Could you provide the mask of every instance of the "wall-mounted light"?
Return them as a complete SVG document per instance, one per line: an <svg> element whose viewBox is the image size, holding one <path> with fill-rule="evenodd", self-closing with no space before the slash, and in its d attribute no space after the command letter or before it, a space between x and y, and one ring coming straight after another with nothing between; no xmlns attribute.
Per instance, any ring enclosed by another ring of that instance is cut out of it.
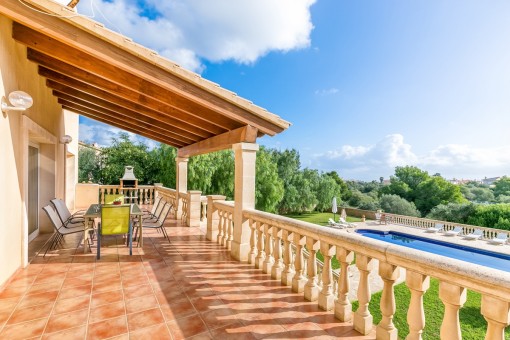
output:
<svg viewBox="0 0 510 340"><path fill-rule="evenodd" d="M72 142L72 137L68 135L65 135L60 138L60 142L63 144L68 144Z"/></svg>
<svg viewBox="0 0 510 340"><path fill-rule="evenodd" d="M8 101L4 96L1 100L1 112L6 113L9 111L24 111L29 108L33 105L33 101L32 97L28 94L22 91L14 91L9 94Z"/></svg>

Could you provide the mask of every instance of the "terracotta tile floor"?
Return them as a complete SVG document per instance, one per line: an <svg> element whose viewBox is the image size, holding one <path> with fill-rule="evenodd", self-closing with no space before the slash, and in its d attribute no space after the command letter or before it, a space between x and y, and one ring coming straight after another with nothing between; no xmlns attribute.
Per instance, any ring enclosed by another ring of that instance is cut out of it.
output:
<svg viewBox="0 0 510 340"><path fill-rule="evenodd" d="M101 260L95 261L95 250L84 255L80 235L67 239L64 248L44 256L35 254L31 264L16 275L10 283L0 294L0 339L174 339L255 339L270 338L287 339L312 338L375 339L375 332L369 336L362 336L352 330L352 324L338 322L332 314L318 309L315 303L306 302L301 295L295 294L252 266L235 262L224 248L206 240L203 231L198 228L181 227L176 220L168 220L167 227L171 242L166 241L158 231L144 231L144 249L134 248L134 255L130 257L121 237L104 239Z"/></svg>

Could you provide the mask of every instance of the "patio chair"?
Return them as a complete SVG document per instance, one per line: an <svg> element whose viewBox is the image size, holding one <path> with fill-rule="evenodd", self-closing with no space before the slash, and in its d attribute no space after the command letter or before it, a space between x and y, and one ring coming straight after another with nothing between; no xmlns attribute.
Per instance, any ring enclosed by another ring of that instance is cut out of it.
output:
<svg viewBox="0 0 510 340"><path fill-rule="evenodd" d="M463 229L463 228L459 226L455 226L453 230L449 230L444 233L445 236L456 236L462 233Z"/></svg>
<svg viewBox="0 0 510 340"><path fill-rule="evenodd" d="M143 212L142 219L157 219L157 217L156 213L158 210L159 205L163 202L164 203L161 196L160 196L155 199L155 200L151 210L146 209L142 209Z"/></svg>
<svg viewBox="0 0 510 340"><path fill-rule="evenodd" d="M157 206L155 210L153 206L154 213L150 215L145 214L143 215L142 216L142 220L145 222L157 222L164 208L167 203L163 200L161 200L158 206Z"/></svg>
<svg viewBox="0 0 510 340"><path fill-rule="evenodd" d="M331 218L328 219L328 225L326 226L333 228L339 229L343 229L347 227L346 226L336 222Z"/></svg>
<svg viewBox="0 0 510 340"><path fill-rule="evenodd" d="M425 230L425 232L433 233L442 232L444 229L444 224L438 223L436 223L434 227L430 227Z"/></svg>
<svg viewBox="0 0 510 340"><path fill-rule="evenodd" d="M125 198L123 194L105 194L104 197L104 204L109 205L115 204L113 203L116 201L121 200L122 203L124 203L124 198Z"/></svg>
<svg viewBox="0 0 510 340"><path fill-rule="evenodd" d="M496 234L498 235L489 241L489 243L500 245L501 245L505 244L508 240L508 234L505 232L500 232Z"/></svg>
<svg viewBox="0 0 510 340"><path fill-rule="evenodd" d="M465 235L464 239L465 238L469 240L477 240L483 237L483 231L480 229L475 229L472 233Z"/></svg>
<svg viewBox="0 0 510 340"><path fill-rule="evenodd" d="M172 207L172 205L168 203L165 203L162 211L156 222L154 222L142 221L142 228L150 228L154 229L161 230L163 234L170 243L169 237L164 226L165 221L169 214Z"/></svg>
<svg viewBox="0 0 510 340"><path fill-rule="evenodd" d="M71 214L64 201L60 199L55 198L50 201L54 207L59 217L62 222L64 227L69 228L80 226L83 228L84 218L75 214ZM78 213L81 214L81 212Z"/></svg>
<svg viewBox="0 0 510 340"><path fill-rule="evenodd" d="M101 221L98 226L97 249L97 259L100 259L101 239L103 235L120 235L127 234L127 242L129 246L130 254L132 256L132 225L130 217L131 205L106 205L101 208Z"/></svg>
<svg viewBox="0 0 510 340"><path fill-rule="evenodd" d="M342 225L346 226L350 228L354 228L357 226L353 223L348 222L342 217L340 217L339 220L339 224Z"/></svg>
<svg viewBox="0 0 510 340"><path fill-rule="evenodd" d="M55 249L58 244L62 245L62 241L66 242L65 241L64 236L71 234L79 233L84 231L83 224L81 228L66 228L60 219L56 211L50 204L42 208L45 212L50 220L55 230L55 232L48 241L48 245L44 254L44 257L50 249Z"/></svg>

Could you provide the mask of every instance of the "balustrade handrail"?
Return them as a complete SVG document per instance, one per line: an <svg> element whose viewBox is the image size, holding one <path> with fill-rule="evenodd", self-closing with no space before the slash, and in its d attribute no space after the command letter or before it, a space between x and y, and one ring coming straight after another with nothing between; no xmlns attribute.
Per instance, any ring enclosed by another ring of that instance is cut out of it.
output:
<svg viewBox="0 0 510 340"><path fill-rule="evenodd" d="M430 219L407 216L389 213L384 213L387 223L406 226L419 228L424 229L432 227L437 223L443 224L445 230L453 230L455 226L459 226L463 228L463 232L462 235L472 233L475 229L479 229L483 231L483 238L488 239L495 237L497 233L507 233L510 237L510 231L494 228L489 228L485 227L452 222Z"/></svg>
<svg viewBox="0 0 510 340"><path fill-rule="evenodd" d="M226 211L232 213L234 212L234 202L232 201L223 201L221 202L215 202L214 205L217 209Z"/></svg>
<svg viewBox="0 0 510 340"><path fill-rule="evenodd" d="M425 252L368 238L358 234L323 227L310 223L252 209L245 209L243 213L244 217L263 223L319 241L323 241L333 246L341 247L359 254L414 271L421 274L434 277L446 282L452 283L483 294L510 301L510 273L497 270L454 259L449 259L446 265L444 256ZM214 205L233 209L233 205L218 202Z"/></svg>

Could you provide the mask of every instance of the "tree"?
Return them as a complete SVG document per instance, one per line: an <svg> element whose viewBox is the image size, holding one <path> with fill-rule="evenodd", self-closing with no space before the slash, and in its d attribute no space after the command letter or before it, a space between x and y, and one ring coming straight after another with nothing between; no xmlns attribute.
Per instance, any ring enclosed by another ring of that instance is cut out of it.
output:
<svg viewBox="0 0 510 340"><path fill-rule="evenodd" d="M397 166L395 169L395 176L390 176L390 185L386 186L381 189L381 194L395 194L411 202L415 201L419 185L430 178L428 172L421 170L414 166Z"/></svg>
<svg viewBox="0 0 510 340"><path fill-rule="evenodd" d="M504 176L494 183L495 187L494 188L494 195L497 197L501 195L510 196L510 177Z"/></svg>
<svg viewBox="0 0 510 340"><path fill-rule="evenodd" d="M158 170L155 175L155 182L162 183L165 187L174 188L176 187L176 164L175 159L177 155L177 152L175 148L162 143L159 147L151 151L151 156L155 161L155 163L158 168Z"/></svg>
<svg viewBox="0 0 510 340"><path fill-rule="evenodd" d="M373 197L363 193L357 190L353 190L355 191L352 191L352 195L348 202L351 207L355 207L361 209L367 210L371 210L373 211L379 209L379 203L377 199Z"/></svg>
<svg viewBox="0 0 510 340"><path fill-rule="evenodd" d="M277 205L280 203L284 195L284 186L283 182L278 175L278 168L276 162L272 159L272 155L265 148L261 147L257 154L256 167L256 209L269 212L276 212Z"/></svg>
<svg viewBox="0 0 510 340"><path fill-rule="evenodd" d="M88 147L79 146L78 155L78 182L93 182L98 183L100 182L99 165L99 156L97 155L98 151Z"/></svg>
<svg viewBox="0 0 510 340"><path fill-rule="evenodd" d="M494 204L492 205L478 205L475 210L475 211L468 219L469 224L477 225L485 227L493 228L497 228L501 229L510 230L510 204Z"/></svg>
<svg viewBox="0 0 510 340"><path fill-rule="evenodd" d="M422 182L421 182L416 190L416 198L415 203L417 207L423 215L428 214L432 208L440 204L457 203L461 203L465 201L465 199L462 195L459 187L447 181L441 177L433 176Z"/></svg>
<svg viewBox="0 0 510 340"><path fill-rule="evenodd" d="M317 203L316 210L322 212L331 210L333 197L340 198L341 194L341 189L336 180L328 174L322 173L319 179L319 184L317 188L316 193ZM341 203L341 198L340 201L337 201L337 205Z"/></svg>
<svg viewBox="0 0 510 340"><path fill-rule="evenodd" d="M120 179L124 173L124 167L128 165L133 166L135 175L138 179L140 184L150 184L154 183L154 179L158 171L155 160L148 151L148 147L142 143L134 144L129 138L129 134L121 132L117 138L112 138L112 146L103 148L102 157L103 155L103 166L100 171L104 184L120 184Z"/></svg>
<svg viewBox="0 0 510 340"><path fill-rule="evenodd" d="M379 200L380 205L381 209L386 212L396 214L416 217L420 217L420 212L416 208L415 204L404 199L397 195L382 195Z"/></svg>
<svg viewBox="0 0 510 340"><path fill-rule="evenodd" d="M471 203L456 203L440 204L433 208L427 216L427 218L446 221L460 223L467 223L469 218L475 211L476 205L470 202Z"/></svg>
<svg viewBox="0 0 510 340"><path fill-rule="evenodd" d="M331 176L329 177L333 178L340 188L341 195L340 198L345 201L347 201L350 197L351 196L351 192L345 181L340 177L336 171L330 171L332 172L327 172L326 175Z"/></svg>

